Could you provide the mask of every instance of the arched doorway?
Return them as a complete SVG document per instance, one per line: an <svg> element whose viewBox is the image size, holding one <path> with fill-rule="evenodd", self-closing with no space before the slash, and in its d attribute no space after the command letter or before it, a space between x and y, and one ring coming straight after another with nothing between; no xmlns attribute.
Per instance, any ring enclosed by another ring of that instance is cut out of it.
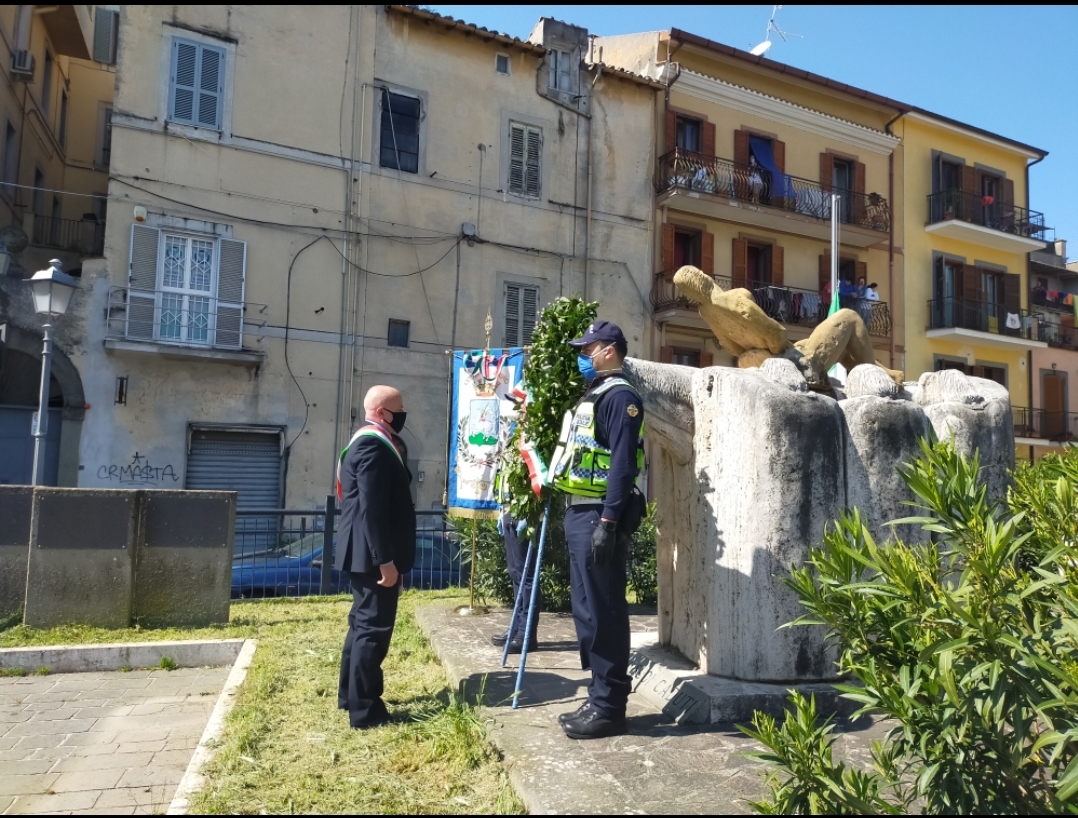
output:
<svg viewBox="0 0 1078 818"><path fill-rule="evenodd" d="M29 484L32 476L34 441L31 428L33 414L37 411L41 376L41 336L30 331L8 325L6 343L0 343L0 484ZM85 411L85 401L80 377L68 358L54 347L50 382L49 413L46 441L44 485L77 485L78 440Z"/></svg>

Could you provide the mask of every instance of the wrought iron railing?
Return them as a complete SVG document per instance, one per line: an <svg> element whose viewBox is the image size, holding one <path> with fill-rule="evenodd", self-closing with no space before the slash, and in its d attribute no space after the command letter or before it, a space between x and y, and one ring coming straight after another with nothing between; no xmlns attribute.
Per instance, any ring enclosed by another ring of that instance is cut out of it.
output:
<svg viewBox="0 0 1078 818"><path fill-rule="evenodd" d="M1015 437L1037 438L1053 442L1064 442L1078 440L1078 414L1021 407L1012 407Z"/></svg>
<svg viewBox="0 0 1078 818"><path fill-rule="evenodd" d="M1043 213L1030 210L992 196L981 196L956 189L950 189L928 195L928 225L950 220L959 220L1020 236L1046 241L1054 241L1054 229L1045 226Z"/></svg>
<svg viewBox="0 0 1078 818"><path fill-rule="evenodd" d="M295 510L247 509L238 511L232 575L231 595L236 598L347 593L349 585L347 574L332 568L339 510L333 497L328 497L326 509ZM414 568L403 577L404 588L436 589L468 585L470 567L462 558L460 543L449 519L443 511L417 511L416 560ZM326 552L327 530L332 547Z"/></svg>
<svg viewBox="0 0 1078 818"><path fill-rule="evenodd" d="M1036 339L1048 343L1050 347L1078 350L1078 331L1073 327L1064 327L1056 320L1049 320L1047 316L1034 314L1037 319Z"/></svg>
<svg viewBox="0 0 1078 818"><path fill-rule="evenodd" d="M749 290L758 306L770 317L787 325L815 326L828 317L830 302L818 291L751 281L737 281L736 286ZM887 302L842 296L840 300L841 306L856 311L865 323L870 335L877 337L889 337L892 327L892 320ZM659 273L654 276L650 300L656 312L672 309L690 309L693 305L691 301L678 293L672 280L672 274ZM715 276L714 280L725 290L731 289L736 284L730 277Z"/></svg>
<svg viewBox="0 0 1078 818"><path fill-rule="evenodd" d="M101 221L68 219L37 215L33 216L32 244L45 247L74 251L89 256L102 256L103 252L105 223Z"/></svg>
<svg viewBox="0 0 1078 818"><path fill-rule="evenodd" d="M1033 339L1034 317L1026 310L1008 310L999 304L955 297L932 300L928 302L930 329L957 328L1028 339Z"/></svg>
<svg viewBox="0 0 1078 818"><path fill-rule="evenodd" d="M266 325L264 320L254 320L247 316L264 313L267 306L250 302L226 302L202 293L164 290L144 290L115 286L109 290L106 312L106 338L150 342L200 348L239 349L243 348L243 336L254 328Z"/></svg>
<svg viewBox="0 0 1078 818"><path fill-rule="evenodd" d="M740 165L728 160L704 154L676 149L659 158L654 182L658 194L680 189L711 194L795 213L822 220L831 220L831 190L818 182L783 174L774 174L758 166ZM889 229L891 217L887 199L876 193L864 194L835 189L842 197L840 217L843 222L885 232Z"/></svg>
<svg viewBox="0 0 1078 818"><path fill-rule="evenodd" d="M1075 308L1073 302L1078 295L1060 291L1051 291L1037 287L1032 287L1030 293L1030 305L1066 313L1073 313ZM1070 297L1070 303L1067 302Z"/></svg>

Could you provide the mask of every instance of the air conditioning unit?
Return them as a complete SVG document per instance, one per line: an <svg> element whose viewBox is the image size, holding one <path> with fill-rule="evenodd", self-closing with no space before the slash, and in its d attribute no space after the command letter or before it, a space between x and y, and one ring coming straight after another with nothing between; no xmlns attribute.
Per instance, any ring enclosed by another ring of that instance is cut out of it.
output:
<svg viewBox="0 0 1078 818"><path fill-rule="evenodd" d="M29 49L18 49L13 52L12 57L12 65L11 70L12 78L16 80L29 81L33 79L35 64L34 57Z"/></svg>

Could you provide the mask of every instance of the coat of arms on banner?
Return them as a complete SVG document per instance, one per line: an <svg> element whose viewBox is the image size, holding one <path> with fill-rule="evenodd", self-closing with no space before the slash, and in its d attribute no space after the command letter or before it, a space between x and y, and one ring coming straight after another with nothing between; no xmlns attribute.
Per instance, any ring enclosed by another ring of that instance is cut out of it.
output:
<svg viewBox="0 0 1078 818"><path fill-rule="evenodd" d="M494 480L503 449L507 445L516 415L516 404L508 397L520 378L524 360L523 349L495 349L486 351L455 352L451 394L450 449L448 503L452 512L465 516L493 514L497 509L494 493Z"/></svg>

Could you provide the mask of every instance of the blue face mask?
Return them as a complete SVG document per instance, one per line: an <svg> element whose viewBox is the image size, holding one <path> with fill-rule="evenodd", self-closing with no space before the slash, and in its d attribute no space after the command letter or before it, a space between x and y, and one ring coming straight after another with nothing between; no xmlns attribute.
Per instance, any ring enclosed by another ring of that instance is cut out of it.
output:
<svg viewBox="0 0 1078 818"><path fill-rule="evenodd" d="M595 379L597 375L591 357L583 354L578 354L577 363L579 370L585 379L589 383Z"/></svg>

